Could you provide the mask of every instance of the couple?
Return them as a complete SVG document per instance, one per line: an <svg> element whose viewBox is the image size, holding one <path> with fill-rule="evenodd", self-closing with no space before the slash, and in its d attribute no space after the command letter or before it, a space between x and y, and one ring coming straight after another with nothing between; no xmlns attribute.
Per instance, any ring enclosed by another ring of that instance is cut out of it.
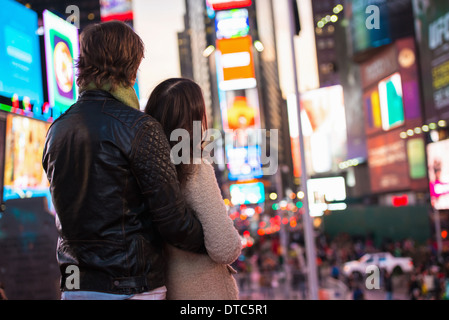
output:
<svg viewBox="0 0 449 320"><path fill-rule="evenodd" d="M181 128L192 132L193 121L200 121L207 128L205 105L200 87L192 81L184 79L170 79L161 83L153 92L143 113L139 109L139 103L133 87L139 66L144 56L144 46L138 35L124 23L115 21L88 26L81 35L81 51L78 63L78 81L80 96L76 104L52 124L48 132L43 157L43 166L50 182L50 189L57 214L56 223L59 233L57 256L61 274L62 299L69 300L87 299L92 300L231 300L238 299L238 290L233 276L234 270L228 265L237 259L241 252L241 243L239 235L227 213L212 166L204 161L199 165L180 164L176 166L171 162L169 138L172 131Z"/></svg>

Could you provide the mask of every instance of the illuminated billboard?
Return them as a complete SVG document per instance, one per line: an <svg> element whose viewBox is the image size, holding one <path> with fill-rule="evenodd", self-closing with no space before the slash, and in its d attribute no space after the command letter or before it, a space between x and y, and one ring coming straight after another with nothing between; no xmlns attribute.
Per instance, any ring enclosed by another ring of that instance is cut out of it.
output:
<svg viewBox="0 0 449 320"><path fill-rule="evenodd" d="M254 145L256 146L250 146L235 148L230 147L226 148L226 154L228 163L229 177L228 175L229 180L233 181L240 180L250 180L256 178L260 178L263 176L263 172L261 162L262 153L260 146Z"/></svg>
<svg viewBox="0 0 449 320"><path fill-rule="evenodd" d="M301 118L304 137L304 145L306 156L311 161L306 161L307 170L310 174L325 173L339 170L339 164L347 159L347 144L346 121L343 90L342 86L334 86L332 87L322 88L305 92L301 94Z"/></svg>
<svg viewBox="0 0 449 320"><path fill-rule="evenodd" d="M346 18L349 23L349 27L352 34L352 49L354 54L356 54L386 45L390 44L399 39L413 35L413 10L411 1L395 0L347 0L344 7ZM445 2L440 0L430 0L433 2Z"/></svg>
<svg viewBox="0 0 449 320"><path fill-rule="evenodd" d="M252 40L251 36L247 36L243 37L226 39L217 39L217 52L216 56L219 87L221 91L238 90L255 88L257 85L252 47Z"/></svg>
<svg viewBox="0 0 449 320"><path fill-rule="evenodd" d="M76 102L78 91L76 84L76 79L75 62L79 55L79 44L78 29L73 25L69 23L47 10L44 10L43 14L47 71L48 92L50 105L55 111L56 116L63 113L72 105Z"/></svg>
<svg viewBox="0 0 449 320"><path fill-rule="evenodd" d="M231 201L233 205L242 205L257 204L265 202L265 188L263 183L257 182L258 183L236 184L230 186Z"/></svg>
<svg viewBox="0 0 449 320"><path fill-rule="evenodd" d="M229 172L228 179L232 181L243 180L249 180L262 177L263 175L261 159L262 159L261 136L259 129L261 128L259 103L257 89L245 90L245 96L237 95L235 91L222 92L220 100L222 114L223 128L226 134L225 145L227 164Z"/></svg>
<svg viewBox="0 0 449 320"><path fill-rule="evenodd" d="M49 183L46 175L42 167L42 158L46 135L50 125L49 123L11 114L7 116L6 128L5 151L4 177L3 200L8 201L6 200L36 197L46 197L49 205L51 205L51 196L49 190Z"/></svg>
<svg viewBox="0 0 449 320"><path fill-rule="evenodd" d="M433 207L438 210L449 210L449 160L448 156L449 144L449 140L443 140L435 143L431 143L427 146L428 166L428 170L430 185L431 202Z"/></svg>
<svg viewBox="0 0 449 320"><path fill-rule="evenodd" d="M344 210L348 207L344 202L347 198L345 179L342 177L329 177L331 178L309 179L307 182L307 189L308 191L310 215L315 217L323 215L327 210L334 211Z"/></svg>
<svg viewBox="0 0 449 320"><path fill-rule="evenodd" d="M38 24L38 17L37 13L14 1L6 0L1 2L0 19L0 95L16 102L23 101L29 105L33 105L40 108L44 102L40 49L39 44L39 38L37 34ZM10 112L12 107L3 104L2 110Z"/></svg>
<svg viewBox="0 0 449 320"><path fill-rule="evenodd" d="M418 72L416 51L413 38L405 38L395 42L394 45L387 47L375 57L365 62L361 66L361 70L363 93L363 101L365 112L365 126L367 135L371 135L380 133L391 130L402 125L411 126L421 121L420 93L417 76Z"/></svg>
<svg viewBox="0 0 449 320"><path fill-rule="evenodd" d="M101 21L105 22L108 21L117 20L126 22L134 20L132 5L132 0L100 0L100 9Z"/></svg>
<svg viewBox="0 0 449 320"><path fill-rule="evenodd" d="M404 109L402 87L401 77L399 73L395 73L395 74L379 82L378 89L379 87L379 96L382 120L382 125L384 130L387 131L394 127L398 126L404 123Z"/></svg>
<svg viewBox="0 0 449 320"><path fill-rule="evenodd" d="M402 82L400 73L396 73L379 82L377 87L373 87L365 91L363 99L364 99L366 119L366 130L368 134L374 133L382 130L387 131L405 123L404 102L402 87Z"/></svg>
<svg viewBox="0 0 449 320"><path fill-rule="evenodd" d="M239 37L243 37L248 35L250 30L249 21L249 14L247 9L233 9L233 10L217 12L215 20L216 22L216 33L217 39L226 39Z"/></svg>
<svg viewBox="0 0 449 320"><path fill-rule="evenodd" d="M252 5L252 0L207 0L207 1L212 9L216 11L223 10L248 7Z"/></svg>
<svg viewBox="0 0 449 320"><path fill-rule="evenodd" d="M410 176L406 141L399 138L401 127L379 135L368 137L367 143L369 168L371 179L371 191L375 193L395 191L402 190L410 187Z"/></svg>

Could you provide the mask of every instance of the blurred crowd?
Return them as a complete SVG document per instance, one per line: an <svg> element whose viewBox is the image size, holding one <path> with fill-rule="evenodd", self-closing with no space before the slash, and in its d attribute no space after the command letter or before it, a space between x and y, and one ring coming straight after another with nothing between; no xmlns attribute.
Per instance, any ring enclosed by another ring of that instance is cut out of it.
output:
<svg viewBox="0 0 449 320"><path fill-rule="evenodd" d="M382 273L381 282L381 288L386 294L386 299L392 299L394 290L400 290L402 299L419 300L449 300L449 255L445 254L439 259L435 242L429 240L425 245L417 244L411 239L405 239L401 241L393 241L386 239L376 246L372 235L356 237L345 234L341 234L332 239L324 234L318 234L316 243L318 276L321 288L328 286L330 280L335 281L332 285L336 287L344 283L348 292L341 291L344 299L349 295L350 299L364 299L363 282L342 275L342 266L346 262L358 259L367 253L382 252L389 252L396 257L411 257L414 265L414 271L409 274L389 275ZM262 299L279 299L288 298L307 299L307 270L305 250L303 241L292 241L284 253L280 242L279 235L264 236L252 248L245 248L241 256L234 264L239 273L237 277L239 286L244 298L249 297L254 290L259 290ZM286 285L288 293L282 291Z"/></svg>

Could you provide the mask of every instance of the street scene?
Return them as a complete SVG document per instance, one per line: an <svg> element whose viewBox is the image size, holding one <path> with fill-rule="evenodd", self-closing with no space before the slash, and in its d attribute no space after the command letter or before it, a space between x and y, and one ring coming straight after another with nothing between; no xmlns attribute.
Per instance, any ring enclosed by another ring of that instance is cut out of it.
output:
<svg viewBox="0 0 449 320"><path fill-rule="evenodd" d="M216 300L248 301L449 300L449 1L443 0L0 0L0 300Z"/></svg>

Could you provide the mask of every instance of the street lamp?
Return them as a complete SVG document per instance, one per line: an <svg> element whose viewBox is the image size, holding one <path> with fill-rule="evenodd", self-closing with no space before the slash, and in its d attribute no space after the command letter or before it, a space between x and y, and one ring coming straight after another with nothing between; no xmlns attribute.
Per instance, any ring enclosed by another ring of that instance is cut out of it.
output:
<svg viewBox="0 0 449 320"><path fill-rule="evenodd" d="M303 218L305 242L306 246L307 266L309 293L310 300L318 300L318 278L316 260L316 252L314 232L312 218L310 215L308 198L307 185L308 175L307 177L304 143L301 118L300 101L300 95L298 87L297 65L295 49L295 43L294 38L296 34L295 15L294 10L297 10L293 0L287 0L288 4L290 25L290 35L292 54L292 58L294 77L294 86L296 99L288 99L290 103L296 104L297 112L300 142L301 166L301 186L304 197L302 201L304 211Z"/></svg>

